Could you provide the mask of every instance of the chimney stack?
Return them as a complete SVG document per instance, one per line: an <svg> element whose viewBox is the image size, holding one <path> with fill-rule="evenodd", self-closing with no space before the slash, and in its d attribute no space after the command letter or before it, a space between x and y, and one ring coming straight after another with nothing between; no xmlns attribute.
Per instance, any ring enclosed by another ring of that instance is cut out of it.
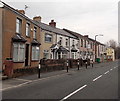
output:
<svg viewBox="0 0 120 101"><path fill-rule="evenodd" d="M25 14L25 11L23 10L19 10L17 11L23 14Z"/></svg>
<svg viewBox="0 0 120 101"><path fill-rule="evenodd" d="M38 22L41 22L41 16L37 16L32 19Z"/></svg>
<svg viewBox="0 0 120 101"><path fill-rule="evenodd" d="M55 20L50 20L52 21L48 24L51 25L49 26L56 27L56 22L53 21Z"/></svg>
<svg viewBox="0 0 120 101"><path fill-rule="evenodd" d="M84 35L84 37L88 38L89 36L88 35Z"/></svg>

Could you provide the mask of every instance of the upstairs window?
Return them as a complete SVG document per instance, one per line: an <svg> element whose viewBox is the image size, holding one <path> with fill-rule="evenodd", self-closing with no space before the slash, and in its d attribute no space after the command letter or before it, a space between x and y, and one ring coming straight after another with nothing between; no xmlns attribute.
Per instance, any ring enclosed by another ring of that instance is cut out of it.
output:
<svg viewBox="0 0 120 101"><path fill-rule="evenodd" d="M36 39L37 37L37 29L38 28L34 27L33 38Z"/></svg>
<svg viewBox="0 0 120 101"><path fill-rule="evenodd" d="M26 36L30 36L30 24L28 22L26 25Z"/></svg>
<svg viewBox="0 0 120 101"><path fill-rule="evenodd" d="M66 39L66 47L70 46L69 45L69 41L70 40Z"/></svg>
<svg viewBox="0 0 120 101"><path fill-rule="evenodd" d="M62 37L60 37L59 41L59 45L62 45Z"/></svg>
<svg viewBox="0 0 120 101"><path fill-rule="evenodd" d="M52 42L52 35L47 33L45 35L45 42Z"/></svg>
<svg viewBox="0 0 120 101"><path fill-rule="evenodd" d="M22 32L22 20L18 18L16 20L16 33L21 34Z"/></svg>
<svg viewBox="0 0 120 101"><path fill-rule="evenodd" d="M83 47L83 39L81 39L81 47Z"/></svg>
<svg viewBox="0 0 120 101"><path fill-rule="evenodd" d="M86 49L86 39L84 42L84 46Z"/></svg>
<svg viewBox="0 0 120 101"><path fill-rule="evenodd" d="M93 48L93 44L92 41L90 47L91 45L91 50Z"/></svg>
<svg viewBox="0 0 120 101"><path fill-rule="evenodd" d="M73 47L75 45L74 41L73 39L72 43Z"/></svg>

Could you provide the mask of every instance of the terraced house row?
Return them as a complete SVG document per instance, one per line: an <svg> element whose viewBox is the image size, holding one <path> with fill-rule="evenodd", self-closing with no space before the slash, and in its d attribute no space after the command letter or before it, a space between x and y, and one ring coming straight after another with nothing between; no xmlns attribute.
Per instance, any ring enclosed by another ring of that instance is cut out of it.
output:
<svg viewBox="0 0 120 101"><path fill-rule="evenodd" d="M92 39L87 35L84 36L79 33L74 32L68 29L61 29L56 27L56 22L52 19L49 24L42 23L41 21L41 17L37 16L32 19L28 18L25 14L25 10L17 10L11 7L3 2L0 2L0 30L2 34L0 41L1 41L0 49L2 49L2 53L0 53L2 57L0 58L2 62L2 69L4 69L4 64L6 59L11 59L13 62L13 68L15 69L28 67L29 68L38 66L39 60L43 58L50 59L62 59L60 58L66 59L73 58L71 59L76 59L80 58L84 59L88 58L93 60L94 62L95 60L95 56L101 59L101 61L104 61L105 55L105 45L99 42Z"/></svg>

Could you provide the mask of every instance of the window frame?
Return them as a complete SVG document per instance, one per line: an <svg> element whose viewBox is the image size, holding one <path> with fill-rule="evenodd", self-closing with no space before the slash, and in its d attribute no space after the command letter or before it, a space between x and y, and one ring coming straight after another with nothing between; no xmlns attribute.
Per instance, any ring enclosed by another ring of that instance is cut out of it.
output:
<svg viewBox="0 0 120 101"><path fill-rule="evenodd" d="M14 42L13 45L13 62L24 62L25 60L25 44L23 43L18 42ZM16 52L17 52L17 56L15 53L15 43L18 48ZM21 54L22 50L23 51L23 55L22 55ZM23 47L20 46L24 45L23 46ZM18 58L15 57L16 55L17 57ZM22 56L22 60L21 58L20 60L21 57ZM16 58L16 59L15 60L15 58Z"/></svg>
<svg viewBox="0 0 120 101"><path fill-rule="evenodd" d="M26 36L29 37L30 37L30 23L27 22L26 25ZM27 27L27 25L28 25L28 26Z"/></svg>
<svg viewBox="0 0 120 101"><path fill-rule="evenodd" d="M17 17L16 20L16 33L21 34L22 32L22 19L21 19ZM18 21L19 21L19 22L18 23Z"/></svg>
<svg viewBox="0 0 120 101"><path fill-rule="evenodd" d="M34 26L33 33L33 39L37 39L37 28L38 27Z"/></svg>
<svg viewBox="0 0 120 101"><path fill-rule="evenodd" d="M45 33L45 40L44 38L45 42L47 42L52 43L53 39L53 35L48 33ZM50 38L50 40L47 39ZM51 37L46 37L49 36Z"/></svg>
<svg viewBox="0 0 120 101"><path fill-rule="evenodd" d="M39 61L40 58L40 47L36 45L33 45L32 48L32 59L31 57L32 61ZM37 49L38 47L39 49ZM33 50L34 50L34 51L33 52Z"/></svg>

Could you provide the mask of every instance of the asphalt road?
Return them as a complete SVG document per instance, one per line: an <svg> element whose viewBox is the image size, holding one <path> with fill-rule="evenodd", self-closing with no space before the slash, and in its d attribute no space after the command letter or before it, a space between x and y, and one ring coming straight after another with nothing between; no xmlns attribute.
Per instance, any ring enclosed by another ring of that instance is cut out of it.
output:
<svg viewBox="0 0 120 101"><path fill-rule="evenodd" d="M113 62L97 64L92 68L93 67L88 67L88 69L84 68L83 68L78 71L77 69L73 70L71 70L67 73L62 74L55 76L50 77L45 79L41 79L35 80L32 82L25 83L20 86L17 87L17 86L10 89L6 89L2 91L2 98L5 99L60 99L57 101L63 101L67 99L118 99L118 61L114 61L116 62Z"/></svg>

